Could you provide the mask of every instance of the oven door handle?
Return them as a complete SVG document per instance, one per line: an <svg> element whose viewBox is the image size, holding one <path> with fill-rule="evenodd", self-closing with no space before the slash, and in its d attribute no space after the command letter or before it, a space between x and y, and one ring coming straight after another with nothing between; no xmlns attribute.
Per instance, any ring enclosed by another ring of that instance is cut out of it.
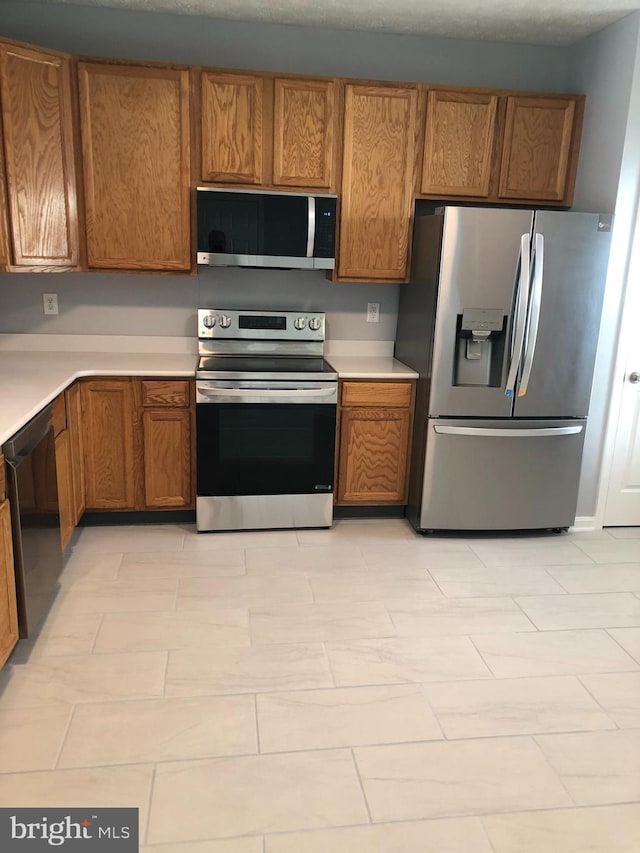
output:
<svg viewBox="0 0 640 853"><path fill-rule="evenodd" d="M198 388L198 393L203 396L212 397L301 397L325 397L336 395L336 388L308 389L299 388L291 389L257 389L246 387L244 388L226 388L206 389Z"/></svg>

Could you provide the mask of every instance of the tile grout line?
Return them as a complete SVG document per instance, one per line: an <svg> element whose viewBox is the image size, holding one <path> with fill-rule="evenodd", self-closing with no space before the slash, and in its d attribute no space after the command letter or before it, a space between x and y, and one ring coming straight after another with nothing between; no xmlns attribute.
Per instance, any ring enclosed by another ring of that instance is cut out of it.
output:
<svg viewBox="0 0 640 853"><path fill-rule="evenodd" d="M167 679L171 650L165 650L166 658L165 665L162 683L162 691L160 696L154 698L162 699L173 698L171 697L167 697L166 694Z"/></svg>
<svg viewBox="0 0 640 853"><path fill-rule="evenodd" d="M602 711L605 715L613 724L614 728L609 731L618 730L627 730L620 726L613 717L611 717L608 711L597 698L583 681L583 677L588 677L592 674L583 674L574 676ZM615 675L624 674L626 673L609 673Z"/></svg>
<svg viewBox="0 0 640 853"><path fill-rule="evenodd" d="M491 815L478 815L478 820L489 847L492 853L500 853L496 849L494 845L484 819L486 817L491 817Z"/></svg>
<svg viewBox="0 0 640 853"><path fill-rule="evenodd" d="M354 768L359 785L368 818L369 825L373 825L374 823L372 819L370 808L366 795L362 778L360 772L355 754L355 750L352 746L349 750L350 751Z"/></svg>
<svg viewBox="0 0 640 853"><path fill-rule="evenodd" d="M328 690L339 689L340 686L336 683L335 673L331 665L330 657L327 649L327 645L326 640L321 643L322 647L325 661L327 668L332 684L329 688L322 688Z"/></svg>
<svg viewBox="0 0 640 853"><path fill-rule="evenodd" d="M147 802L147 806L146 823L144 837L144 846L147 846L151 820L151 809L153 796L154 792L157 769L157 763L154 763L152 773Z"/></svg>
<svg viewBox="0 0 640 853"><path fill-rule="evenodd" d="M580 806L580 803L577 802L567 787L562 776L554 769L550 762L541 745L538 741L536 735L530 735L529 738L535 746L543 761L550 771L558 781L567 794L571 802L575 806Z"/></svg>
<svg viewBox="0 0 640 853"><path fill-rule="evenodd" d="M637 666L640 666L640 659L638 659L625 648L611 632L613 630L620 630L620 628L601 628L612 640L631 660L635 662Z"/></svg>
<svg viewBox="0 0 640 853"><path fill-rule="evenodd" d="M75 715L77 705L71 705L71 711L63 736L52 769L55 770L61 769L59 767L59 763L66 744L73 719Z"/></svg>
<svg viewBox="0 0 640 853"><path fill-rule="evenodd" d="M98 637L102 629L104 622L106 614L101 612L97 630L94 637L89 654L93 655L95 653L96 647L98 641Z"/></svg>
<svg viewBox="0 0 640 853"><path fill-rule="evenodd" d="M116 573L115 580L120 580L120 574L122 567L123 562L124 560L125 552L122 552L120 560L117 569Z"/></svg>
<svg viewBox="0 0 640 853"><path fill-rule="evenodd" d="M262 749L260 735L257 699L258 697L257 693L253 693L255 721L256 737L256 741L257 755L263 754Z"/></svg>

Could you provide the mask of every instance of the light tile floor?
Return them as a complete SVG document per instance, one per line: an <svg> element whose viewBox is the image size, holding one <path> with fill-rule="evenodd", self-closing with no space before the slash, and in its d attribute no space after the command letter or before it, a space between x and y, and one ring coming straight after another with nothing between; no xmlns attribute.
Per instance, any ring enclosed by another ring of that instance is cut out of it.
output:
<svg viewBox="0 0 640 853"><path fill-rule="evenodd" d="M37 639L21 642L0 677L0 806L139 806L142 844L147 853L589 853L640 853L640 528L556 535L418 537L403 520L344 520L325 530L197 535L191 526L84 528L77 537L55 603Z"/></svg>

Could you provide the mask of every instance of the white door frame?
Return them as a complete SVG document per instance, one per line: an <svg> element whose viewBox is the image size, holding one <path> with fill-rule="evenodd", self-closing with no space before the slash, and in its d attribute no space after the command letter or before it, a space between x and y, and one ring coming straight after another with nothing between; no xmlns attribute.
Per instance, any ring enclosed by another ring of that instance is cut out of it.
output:
<svg viewBox="0 0 640 853"><path fill-rule="evenodd" d="M638 335L637 312L640 308L640 209L636 195L635 204L635 218L624 279L619 315L619 337L613 365L607 424L603 449L595 517L593 526L598 529L602 528L613 463L613 455L626 377L626 369L631 347L632 334Z"/></svg>

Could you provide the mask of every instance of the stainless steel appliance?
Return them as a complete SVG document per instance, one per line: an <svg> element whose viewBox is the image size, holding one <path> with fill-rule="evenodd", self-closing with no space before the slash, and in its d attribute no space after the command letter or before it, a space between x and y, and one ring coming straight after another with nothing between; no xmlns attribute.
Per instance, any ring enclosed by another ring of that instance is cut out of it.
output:
<svg viewBox="0 0 640 853"><path fill-rule="evenodd" d="M407 516L417 529L503 529L566 528L574 523L581 462L610 243L611 216L556 211L507 210L448 207L415 219L411 280L401 291L395 356L419 372L409 500Z"/></svg>
<svg viewBox="0 0 640 853"><path fill-rule="evenodd" d="M336 195L311 195L298 193L254 191L231 191L210 187L199 187L197 191L197 214L198 230L197 263L202 265L312 269L333 269L335 265Z"/></svg>
<svg viewBox="0 0 640 853"><path fill-rule="evenodd" d="M63 564L61 546L54 435L51 423L51 407L47 407L1 447L8 466L9 497L12 511L12 526L20 638L30 637L39 625L53 599Z"/></svg>
<svg viewBox="0 0 640 853"><path fill-rule="evenodd" d="M314 312L282 312L203 309L198 311L199 361L196 376L197 488L196 511L197 531L273 528L328 527L332 522L337 390L337 375L323 357L325 314Z"/></svg>

